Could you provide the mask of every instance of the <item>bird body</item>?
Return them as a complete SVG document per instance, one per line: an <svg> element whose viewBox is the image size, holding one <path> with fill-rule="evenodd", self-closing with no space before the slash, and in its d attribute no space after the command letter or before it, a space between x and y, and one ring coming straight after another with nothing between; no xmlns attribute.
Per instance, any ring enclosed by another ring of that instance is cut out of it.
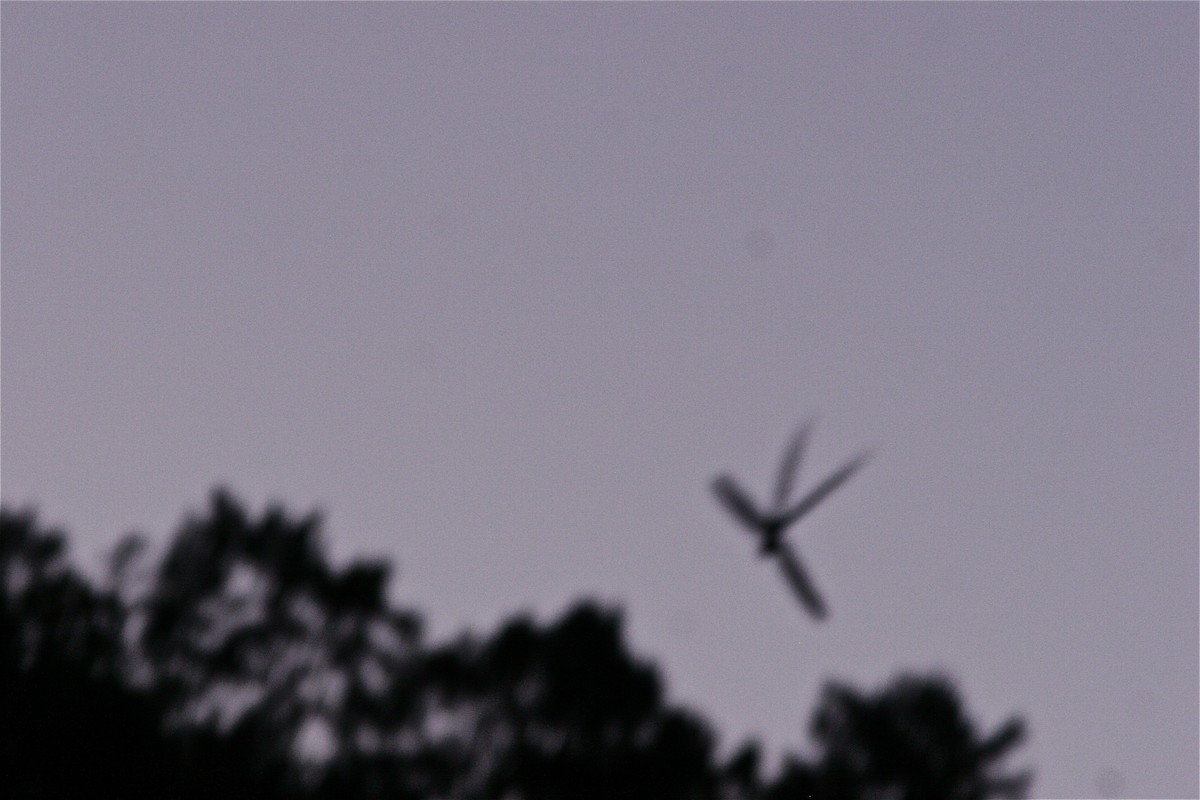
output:
<svg viewBox="0 0 1200 800"><path fill-rule="evenodd" d="M784 539L786 531L806 515L826 497L848 480L869 458L869 453L863 453L852 459L820 483L795 505L788 508L788 498L798 474L812 423L805 423L795 434L784 453L777 478L773 506L767 511L761 511L745 491L729 475L720 475L712 483L712 491L726 510L750 532L759 537L759 553L766 558L777 557L785 579L804 608L816 619L823 619L827 613L826 606L794 551Z"/></svg>

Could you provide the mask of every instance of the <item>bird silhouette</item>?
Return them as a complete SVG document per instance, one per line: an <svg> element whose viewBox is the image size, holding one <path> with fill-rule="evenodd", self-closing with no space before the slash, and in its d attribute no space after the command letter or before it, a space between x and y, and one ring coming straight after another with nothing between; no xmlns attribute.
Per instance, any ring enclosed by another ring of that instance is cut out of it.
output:
<svg viewBox="0 0 1200 800"><path fill-rule="evenodd" d="M798 522L825 498L844 483L869 460L870 452L859 454L826 478L793 506L787 507L803 459L812 425L811 421L802 425L793 436L784 452L777 477L772 505L768 511L760 511L747 493L728 475L723 474L714 479L711 488L717 499L731 515L749 531L759 536L760 554L764 557L776 556L786 581L804 608L818 621L828 615L826 606L796 554L783 537L788 528Z"/></svg>

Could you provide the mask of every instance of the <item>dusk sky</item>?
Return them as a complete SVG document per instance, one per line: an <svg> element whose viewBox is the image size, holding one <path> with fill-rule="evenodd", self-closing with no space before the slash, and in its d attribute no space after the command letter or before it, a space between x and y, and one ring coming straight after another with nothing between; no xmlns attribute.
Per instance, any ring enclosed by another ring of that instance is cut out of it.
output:
<svg viewBox="0 0 1200 800"><path fill-rule="evenodd" d="M1200 542L1198 535L1198 3L944 4L6 4L2 8L2 498L70 531L78 559L91 565L131 529L160 542L221 483L258 509L276 499L297 513L322 508L334 557L386 556L396 564L395 602L423 611L436 641L528 609L546 621L584 594L624 607L633 649L662 667L672 698L704 712L727 746L760 735L772 751L807 748L807 719L827 678L873 690L901 670L944 669L956 678L972 715L989 729L1014 712L1026 716L1033 736L1013 763L1037 768L1034 797L1198 797ZM762 498L788 434L811 415L817 418L801 489L871 445L876 458L791 533L832 613L814 624L708 494L711 477L728 469Z"/></svg>

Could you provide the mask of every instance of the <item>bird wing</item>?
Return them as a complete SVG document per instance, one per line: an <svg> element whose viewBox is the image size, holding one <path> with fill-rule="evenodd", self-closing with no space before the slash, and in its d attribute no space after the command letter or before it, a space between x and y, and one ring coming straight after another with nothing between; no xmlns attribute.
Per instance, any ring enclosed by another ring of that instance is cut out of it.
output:
<svg viewBox="0 0 1200 800"><path fill-rule="evenodd" d="M811 420L805 422L795 433L784 452L777 477L774 499L774 508L777 513L781 513L788 501L802 462L812 424Z"/></svg>
<svg viewBox="0 0 1200 800"><path fill-rule="evenodd" d="M790 586L800 602L809 612L813 617L819 620L825 618L827 611L824 603L804 568L791 548L785 542L778 551L779 562L783 573Z"/></svg>
<svg viewBox="0 0 1200 800"><path fill-rule="evenodd" d="M864 453L857 456L827 478L814 489L784 516L784 526L791 525L798 521L826 497L839 487L869 460L869 453Z"/></svg>
<svg viewBox="0 0 1200 800"><path fill-rule="evenodd" d="M711 488L717 499L731 515L749 529L760 532L764 524L764 519L755 508L753 503L742 489L728 475L721 475L713 481Z"/></svg>

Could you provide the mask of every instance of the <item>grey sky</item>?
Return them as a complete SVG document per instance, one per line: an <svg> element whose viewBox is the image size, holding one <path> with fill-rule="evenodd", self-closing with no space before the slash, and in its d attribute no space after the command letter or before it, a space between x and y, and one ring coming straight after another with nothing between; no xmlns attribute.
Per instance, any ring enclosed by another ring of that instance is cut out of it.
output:
<svg viewBox="0 0 1200 800"><path fill-rule="evenodd" d="M426 611L434 636L487 626L521 608L547 617L584 592L623 604L636 648L661 663L674 696L709 713L728 744L753 732L775 747L799 747L821 681L834 676L875 687L901 668L945 667L958 678L972 710L989 726L1015 710L1030 718L1037 796L1197 796L1198 776L1197 4L615 4L609 5L3 4L3 499L31 503L76 535L82 557L94 558L130 528L162 537L220 481L256 505L275 497L298 511L324 507L335 555L386 554L399 564L396 600ZM763 494L788 432L809 413L819 413L803 486L868 444L878 457L798 528L796 541L832 609L829 623L815 627L706 493L711 475L726 468Z"/></svg>

